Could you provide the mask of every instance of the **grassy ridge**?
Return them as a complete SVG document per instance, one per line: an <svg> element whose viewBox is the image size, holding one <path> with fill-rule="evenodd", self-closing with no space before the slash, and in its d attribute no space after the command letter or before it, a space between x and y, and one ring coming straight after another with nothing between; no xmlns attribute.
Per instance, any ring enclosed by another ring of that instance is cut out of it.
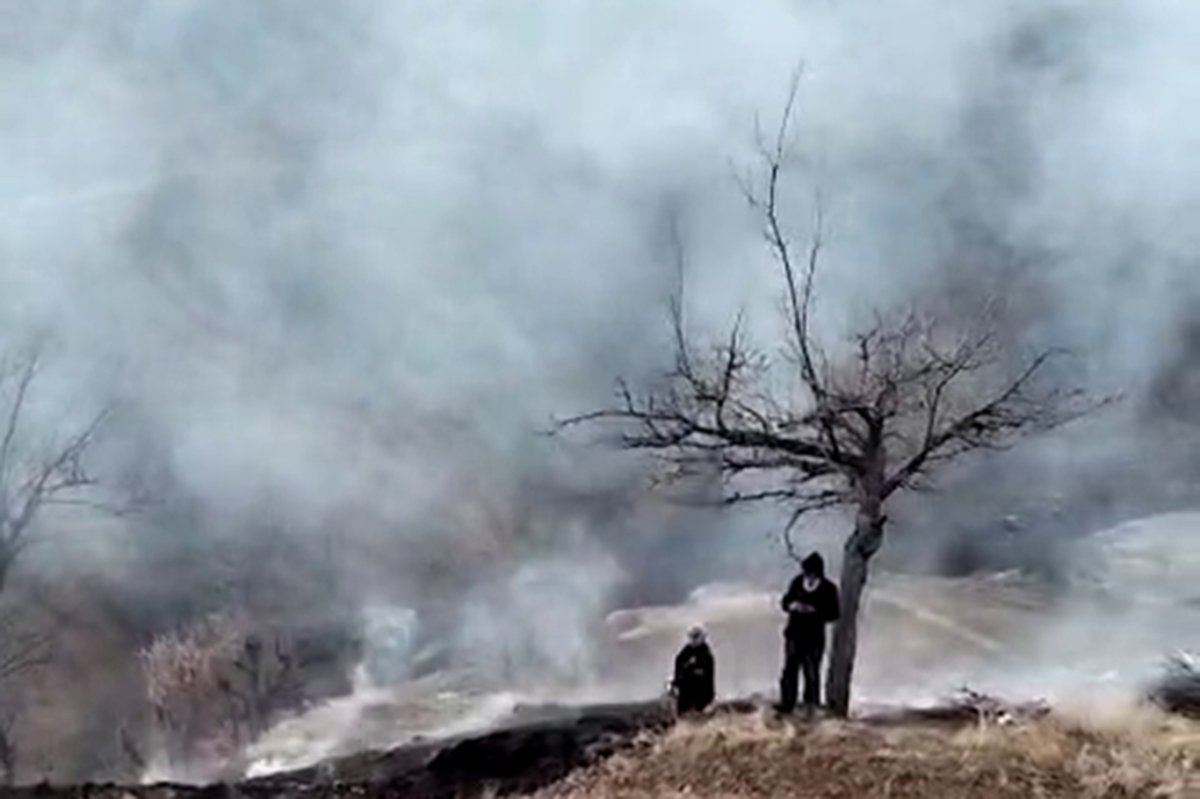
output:
<svg viewBox="0 0 1200 799"><path fill-rule="evenodd" d="M1129 711L1110 718L1070 719L1059 716L1007 725L874 724L822 722L811 726L780 722L765 716L729 716L698 724L682 724L665 735L574 775L537 795L539 799L649 799L655 797L805 797L813 799L869 799L876 796L897 799L1025 799L1148 797L1179 799L1200 797L1200 726L1142 711Z"/></svg>

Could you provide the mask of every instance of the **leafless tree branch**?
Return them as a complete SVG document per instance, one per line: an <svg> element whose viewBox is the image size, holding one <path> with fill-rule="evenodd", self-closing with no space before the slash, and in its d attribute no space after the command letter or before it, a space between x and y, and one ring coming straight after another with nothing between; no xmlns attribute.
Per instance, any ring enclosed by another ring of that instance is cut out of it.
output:
<svg viewBox="0 0 1200 799"><path fill-rule="evenodd" d="M0 684L28 671L46 664L49 660L52 653L52 639L46 632L32 629L23 629L11 613L6 613L0 620Z"/></svg>
<svg viewBox="0 0 1200 799"><path fill-rule="evenodd" d="M100 412L78 431L56 445L38 449L27 447L22 434L23 416L32 384L39 372L40 356L35 350L5 376L14 383L6 413L3 437L0 441L0 591L4 588L13 565L28 544L28 533L39 511L48 505L83 504L100 504L100 500L86 496L83 492L97 484L83 461L107 417L107 412Z"/></svg>
<svg viewBox="0 0 1200 799"><path fill-rule="evenodd" d="M856 333L833 362L812 329L818 272L825 246L823 211L818 197L808 251L799 258L784 223L779 194L800 73L793 80L778 130L768 142L759 134L759 171L738 178L744 197L760 218L763 238L779 268L784 290L782 358L771 358L757 351L747 339L740 316L722 341L705 349L683 326L682 290L677 293L670 314L676 352L672 367L641 391L619 381L615 405L560 421L558 431L584 424L611 426L621 447L652 452L664 469L666 482L702 475L720 475L724 505L766 501L781 503L790 513L782 536L790 557L797 557L791 532L805 515L841 505L854 506L856 526L846 541L842 580L846 609L835 634L831 657L831 700L839 713L847 712L858 603L867 578L867 562L880 548L887 519L885 504L900 489L927 489L937 471L966 452L1006 448L1027 435L1049 431L1107 404L1078 390L1056 387L1049 365L1064 353L1049 348L1013 371L1011 354L999 332L993 299L975 315L953 314L922 297L900 312L876 313L872 322ZM770 387L784 384L801 388L801 398L783 403L772 398Z"/></svg>

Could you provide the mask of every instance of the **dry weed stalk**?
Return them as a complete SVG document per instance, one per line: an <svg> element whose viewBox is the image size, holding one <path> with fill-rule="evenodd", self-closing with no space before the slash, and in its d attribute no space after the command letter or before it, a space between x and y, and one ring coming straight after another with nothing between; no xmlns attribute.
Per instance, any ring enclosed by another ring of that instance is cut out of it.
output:
<svg viewBox="0 0 1200 799"><path fill-rule="evenodd" d="M148 699L153 709L162 746L171 764L188 763L196 757L199 746L205 738L237 738L222 685L228 665L236 658L245 641L247 625L244 620L234 614L214 613L185 629L159 637L139 653Z"/></svg>

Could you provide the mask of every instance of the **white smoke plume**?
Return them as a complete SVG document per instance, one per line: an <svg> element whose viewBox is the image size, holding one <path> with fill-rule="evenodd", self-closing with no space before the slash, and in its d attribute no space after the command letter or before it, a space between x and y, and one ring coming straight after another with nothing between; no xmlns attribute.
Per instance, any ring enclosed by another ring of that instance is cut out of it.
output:
<svg viewBox="0 0 1200 799"><path fill-rule="evenodd" d="M687 257L688 324L717 330L744 308L756 337L771 342L777 278L733 177L753 156L755 124L774 125L794 69L802 63L791 210L800 237L816 190L826 199L830 238L820 300L830 331L936 282L973 281L1009 292L1022 320L1021 341L1066 344L1096 391L1122 391L1127 402L1094 426L950 476L945 493L904 507L887 557L909 565L942 564L945 545L1013 516L1048 535L1012 542L1026 562L1051 558L1052 543L1132 514L1197 503L1194 415L1162 421L1161 400L1185 408L1200 354L1186 330L1200 304L1199 207L1200 78L1193 65L1200 10L1184 0L1122 3L1105 0L811 0L614 2L453 0L376 1L4 0L0 4L0 320L9 341L51 341L50 402L73 410L113 402L118 409L99 457L116 484L137 483L156 500L141 518L105 523L106 537L40 549L30 568L109 573L163 619L226 602L208 575L172 572L186 599L143 587L145 575L216 559L223 548L282 548L281 560L232 555L249 583L270 567L307 581L314 552L330 553L331 591L351 606L415 608L450 660L487 670L574 673L591 659L587 629L620 600L674 600L713 577L778 576L777 516L771 509L735 516L666 509L643 497L645 463L541 436L553 416L603 405L616 377L650 375L669 353L663 302L676 283L667 229L675 219Z"/></svg>

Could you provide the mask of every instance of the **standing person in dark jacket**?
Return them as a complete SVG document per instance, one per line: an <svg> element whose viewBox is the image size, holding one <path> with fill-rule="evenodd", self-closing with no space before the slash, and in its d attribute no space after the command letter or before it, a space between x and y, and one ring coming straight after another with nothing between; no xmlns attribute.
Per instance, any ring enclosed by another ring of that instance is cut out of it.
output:
<svg viewBox="0 0 1200 799"><path fill-rule="evenodd" d="M820 704L820 671L825 649L826 625L837 620L840 614L840 600L837 585L825 578L824 561L815 551L803 560L801 573L791 583L781 602L781 607L789 615L785 633L785 659L780 684L780 702L776 709L783 713L791 713L796 707L799 673L804 672L804 704L811 711Z"/></svg>
<svg viewBox="0 0 1200 799"><path fill-rule="evenodd" d="M703 629L697 626L690 629L687 636L687 641L676 657L672 687L676 699L678 714L703 711L715 698L715 661Z"/></svg>

